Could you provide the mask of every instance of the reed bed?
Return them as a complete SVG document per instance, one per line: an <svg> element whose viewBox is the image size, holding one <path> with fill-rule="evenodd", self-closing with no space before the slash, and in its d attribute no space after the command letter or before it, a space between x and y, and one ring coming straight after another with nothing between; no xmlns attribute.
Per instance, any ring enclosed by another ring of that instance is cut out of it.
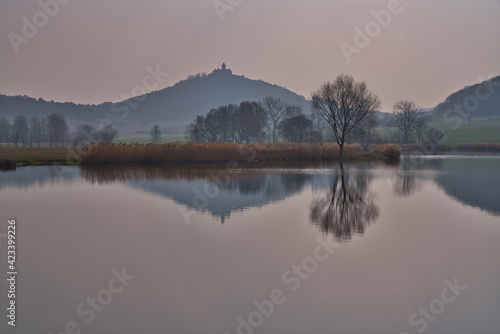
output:
<svg viewBox="0 0 500 334"><path fill-rule="evenodd" d="M384 144L382 145L375 145L372 150L373 152L381 155L389 159L399 159L402 151L402 147L396 144Z"/></svg>
<svg viewBox="0 0 500 334"><path fill-rule="evenodd" d="M252 161L312 160L334 160L340 158L338 145L333 143L315 144L305 144L289 143L267 144L254 143L248 144L239 144L224 142L203 143L193 142L177 142L162 144L140 144L106 143L101 142L87 145L82 148L81 164L135 163L181 163L185 162L194 163L238 161L236 162ZM344 145L344 159L358 159L362 157L362 148L359 144Z"/></svg>
<svg viewBox="0 0 500 334"><path fill-rule="evenodd" d="M0 170L15 170L17 166L17 161L13 159L0 159Z"/></svg>
<svg viewBox="0 0 500 334"><path fill-rule="evenodd" d="M500 143L470 143L468 144L461 144L456 147L457 151L474 152L500 152Z"/></svg>

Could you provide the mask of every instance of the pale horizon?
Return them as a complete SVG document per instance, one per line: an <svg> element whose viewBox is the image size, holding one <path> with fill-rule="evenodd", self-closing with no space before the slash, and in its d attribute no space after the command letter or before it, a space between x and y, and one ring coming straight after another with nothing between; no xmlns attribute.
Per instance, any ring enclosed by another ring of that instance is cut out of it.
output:
<svg viewBox="0 0 500 334"><path fill-rule="evenodd" d="M0 94L22 95L56 101L89 104L120 100L144 79L147 67L159 66L161 70L170 73L156 90L166 88L191 75L203 72L209 73L224 62L236 74L282 86L307 98L326 81L331 81L341 73L352 74L356 80L366 81L370 89L382 99L381 111L391 111L394 101L410 99L425 108L434 107L452 93L462 88L500 74L500 45L497 33L500 29L500 0L464 1L416 1L402 0L397 7L393 1L305 1L292 0L284 4L278 1L242 1L224 13L217 13L213 1L110 1L104 4L97 1L60 1L58 10L36 34L17 46L17 53L8 36L13 34L23 37L23 16L33 23L33 16L43 10L37 1L8 1L0 3ZM355 27L363 28L375 19L372 13L387 10L392 5L396 9L385 27L379 23L380 31L375 31L368 44L352 54L350 63L341 49L342 43L354 46Z"/></svg>

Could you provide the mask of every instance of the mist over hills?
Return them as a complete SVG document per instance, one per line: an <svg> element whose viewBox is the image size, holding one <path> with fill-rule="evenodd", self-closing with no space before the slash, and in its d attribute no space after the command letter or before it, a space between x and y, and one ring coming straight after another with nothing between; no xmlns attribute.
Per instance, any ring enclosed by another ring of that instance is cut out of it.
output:
<svg viewBox="0 0 500 334"><path fill-rule="evenodd" d="M198 115L207 113L210 109L229 104L238 104L243 101L259 101L268 96L280 98L288 103L301 106L305 112L309 114L310 105L306 98L280 86L234 74L223 63L223 68L214 70L211 74L197 74L179 82L170 87L149 93L116 103L107 102L96 105L86 105L70 103L49 102L42 99L36 99L25 96L10 96L0 95L0 114L12 119L19 114L30 116L44 116L52 112L58 112L64 115L70 123L80 123L85 122L98 123L104 119L109 119L118 127L134 128L134 124L138 127L146 127L157 122L174 125L186 125Z"/></svg>
<svg viewBox="0 0 500 334"><path fill-rule="evenodd" d="M12 120L16 115L35 116L45 116L53 112L64 114L71 128L80 123L91 123L98 124L104 121L111 121L119 130L124 132L149 129L152 124L158 123L163 126L170 126L182 128L189 123L198 115L204 115L212 108L233 103L238 104L243 101L260 101L268 96L280 98L288 103L301 106L307 115L310 111L310 103L306 98L283 87L260 80L249 79L242 75L235 75L223 64L222 68L216 69L208 75L204 73L193 75L169 87L115 103L107 102L99 104L77 104L70 102L62 102L47 101L26 96L8 96L0 94L0 114ZM440 115L454 109L457 104L467 108L474 107L474 111L470 113L474 118L487 117L500 117L500 75L492 79L464 88L452 94L436 107L426 111Z"/></svg>

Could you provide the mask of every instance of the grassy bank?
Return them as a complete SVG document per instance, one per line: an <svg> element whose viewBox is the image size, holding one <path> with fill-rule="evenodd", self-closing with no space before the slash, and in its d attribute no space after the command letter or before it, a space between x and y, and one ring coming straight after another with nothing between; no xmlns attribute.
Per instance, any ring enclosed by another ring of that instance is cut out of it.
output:
<svg viewBox="0 0 500 334"><path fill-rule="evenodd" d="M32 165L37 164L50 164L55 162L58 163L66 163L66 157L68 153L67 148L61 147L43 147L39 148L5 147L0 147L0 160L15 160L19 165L28 164Z"/></svg>

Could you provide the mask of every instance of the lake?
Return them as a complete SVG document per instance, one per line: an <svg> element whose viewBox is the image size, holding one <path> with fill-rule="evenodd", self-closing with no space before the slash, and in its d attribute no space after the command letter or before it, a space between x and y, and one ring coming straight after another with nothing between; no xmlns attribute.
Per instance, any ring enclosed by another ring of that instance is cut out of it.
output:
<svg viewBox="0 0 500 334"><path fill-rule="evenodd" d="M427 156L404 158L401 163L361 162L338 164L293 163L210 165L74 167L34 166L0 173L0 246L2 257L2 275L7 274L7 227L9 218L16 221L16 329L6 324L8 283L4 278L0 284L3 313L0 328L1 333L221 333L318 333L451 333L500 333L500 156Z"/></svg>

